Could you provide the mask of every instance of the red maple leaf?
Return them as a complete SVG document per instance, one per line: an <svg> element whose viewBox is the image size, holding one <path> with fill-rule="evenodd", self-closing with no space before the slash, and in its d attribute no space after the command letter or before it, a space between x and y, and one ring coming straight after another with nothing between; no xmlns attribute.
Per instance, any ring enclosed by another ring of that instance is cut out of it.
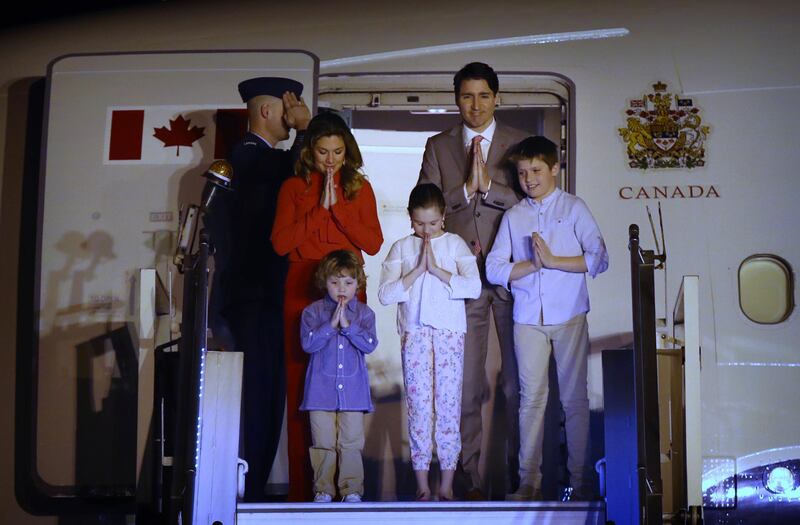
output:
<svg viewBox="0 0 800 525"><path fill-rule="evenodd" d="M175 119L169 121L170 129L163 126L159 128L154 128L154 132L153 136L164 143L164 147L176 146L176 156L178 156L180 146L184 146L191 147L194 142L204 136L204 127L196 127L198 126L189 127L191 120L185 120L181 114Z"/></svg>

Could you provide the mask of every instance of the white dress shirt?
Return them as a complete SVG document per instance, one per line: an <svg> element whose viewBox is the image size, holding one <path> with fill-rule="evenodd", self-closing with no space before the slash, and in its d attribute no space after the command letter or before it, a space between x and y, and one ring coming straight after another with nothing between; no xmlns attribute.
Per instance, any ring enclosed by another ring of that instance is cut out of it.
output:
<svg viewBox="0 0 800 525"><path fill-rule="evenodd" d="M509 288L509 279L514 263L533 259L531 243L532 232L538 233L544 240L553 254L559 256L584 256L589 275L594 277L608 268L608 254L598 226L587 206L581 199L556 188L555 191L539 203L527 196L507 211L502 218L492 249L486 259L486 275L489 282ZM587 286L584 274L543 268L510 283L510 289L514 297L513 318L515 323L534 325L549 325L562 324L579 314L588 312L590 308Z"/></svg>
<svg viewBox="0 0 800 525"><path fill-rule="evenodd" d="M482 132L478 132L462 124L464 147L468 152L471 148L471 143L474 137L479 135L483 137L483 139L480 144L484 160L488 159L488 154L496 127L496 121L493 119L490 125Z"/></svg>
<svg viewBox="0 0 800 525"><path fill-rule="evenodd" d="M417 266L422 246L422 239L412 234L395 242L383 262L378 297L382 305L397 304L397 325L399 334L425 326L459 332L466 332L466 317L464 299L473 299L479 297L482 285L475 257L463 239L456 234L445 232L441 236L431 239L431 245L438 266L452 274L448 285L429 272L423 273L408 289L404 288L402 279Z"/></svg>

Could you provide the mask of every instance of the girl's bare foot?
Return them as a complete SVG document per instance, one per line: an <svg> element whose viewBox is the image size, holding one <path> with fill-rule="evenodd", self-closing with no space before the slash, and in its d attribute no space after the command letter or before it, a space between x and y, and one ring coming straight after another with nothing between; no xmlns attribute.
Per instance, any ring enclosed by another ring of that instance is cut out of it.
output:
<svg viewBox="0 0 800 525"><path fill-rule="evenodd" d="M453 489L452 489L455 470L446 469L441 471L441 481L439 489L439 496L440 500L445 501L453 501Z"/></svg>
<svg viewBox="0 0 800 525"><path fill-rule="evenodd" d="M417 485L416 498L417 501L431 501L431 491L428 482L428 470L414 470Z"/></svg>

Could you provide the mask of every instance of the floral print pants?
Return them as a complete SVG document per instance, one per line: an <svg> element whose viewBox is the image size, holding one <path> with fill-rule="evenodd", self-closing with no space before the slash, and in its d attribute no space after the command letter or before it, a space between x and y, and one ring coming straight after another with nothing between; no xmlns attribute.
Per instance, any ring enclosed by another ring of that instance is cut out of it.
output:
<svg viewBox="0 0 800 525"><path fill-rule="evenodd" d="M402 335L402 359L407 408L412 467L416 470L428 470L432 457L433 437L436 443L437 456L442 470L455 470L461 448L460 424L464 347L465 333L426 327L422 327Z"/></svg>

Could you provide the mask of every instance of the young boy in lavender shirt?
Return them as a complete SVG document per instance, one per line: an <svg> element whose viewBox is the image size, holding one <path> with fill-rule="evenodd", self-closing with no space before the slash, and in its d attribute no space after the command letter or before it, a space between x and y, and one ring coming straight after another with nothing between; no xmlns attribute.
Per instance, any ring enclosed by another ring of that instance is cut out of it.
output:
<svg viewBox="0 0 800 525"><path fill-rule="evenodd" d="M300 410L309 411L312 440L312 446L309 451L314 475L315 502L329 503L336 492L334 477L338 465L338 490L344 502L360 502L363 491L363 466L361 454L364 444L364 413L373 411L365 355L373 351L378 344L374 311L356 299L356 292L365 286L366 278L361 264L355 254L346 250L337 250L324 257L315 272L315 283L327 295L304 309L301 319L301 342L303 350L311 355L306 375L304 397Z"/></svg>
<svg viewBox="0 0 800 525"><path fill-rule="evenodd" d="M594 277L608 268L608 255L598 226L585 203L579 198L556 188L559 166L556 144L543 137L529 137L509 150L509 160L515 164L521 189L527 196L504 214L492 249L486 261L486 276L491 283L509 288L514 298L514 343L520 382L520 486L517 492L507 495L510 500L541 500L541 471L544 413L549 391L548 380L549 357L552 351L556 363L560 399L564 413L568 456L567 461L573 500L591 499L593 491L588 481L586 458L589 428L589 409L587 387L587 367L589 343L586 315L590 308L585 273Z"/></svg>

